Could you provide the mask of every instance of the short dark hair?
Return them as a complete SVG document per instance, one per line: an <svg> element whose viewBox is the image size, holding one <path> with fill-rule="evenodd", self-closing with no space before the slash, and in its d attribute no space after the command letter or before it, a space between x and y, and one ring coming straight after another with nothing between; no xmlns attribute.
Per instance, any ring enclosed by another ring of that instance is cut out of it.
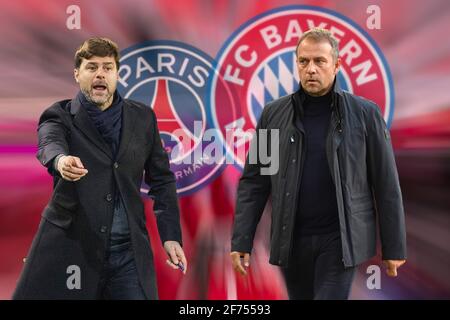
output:
<svg viewBox="0 0 450 320"><path fill-rule="evenodd" d="M117 69L119 69L120 63L119 64L120 56L118 47L116 43L111 40L107 38L97 37L93 37L86 40L77 50L75 54L74 61L75 68L79 69L83 59L89 59L93 56L106 57L114 57Z"/></svg>
<svg viewBox="0 0 450 320"><path fill-rule="evenodd" d="M316 41L320 41L325 40L329 42L332 48L332 55L335 61L338 59L339 53L339 48L337 39L333 36L331 32L325 29L321 28L313 28L302 34L297 44L295 53L298 55L298 49L300 45L305 39L310 38L314 39Z"/></svg>

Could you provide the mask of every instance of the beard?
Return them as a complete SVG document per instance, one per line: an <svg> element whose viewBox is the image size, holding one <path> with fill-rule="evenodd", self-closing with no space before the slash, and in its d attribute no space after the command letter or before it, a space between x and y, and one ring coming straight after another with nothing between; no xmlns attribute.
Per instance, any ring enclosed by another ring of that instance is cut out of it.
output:
<svg viewBox="0 0 450 320"><path fill-rule="evenodd" d="M113 95L108 89L107 87L106 92L106 94L102 96L97 96L93 94L93 89L87 90L89 89L83 88L81 90L86 99L91 103L96 105L100 107L106 104L111 99Z"/></svg>

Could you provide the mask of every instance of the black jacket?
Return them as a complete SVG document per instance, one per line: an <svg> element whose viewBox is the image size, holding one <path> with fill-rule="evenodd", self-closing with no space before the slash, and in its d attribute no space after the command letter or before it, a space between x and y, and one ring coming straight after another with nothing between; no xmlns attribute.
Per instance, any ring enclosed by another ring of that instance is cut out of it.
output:
<svg viewBox="0 0 450 320"><path fill-rule="evenodd" d="M341 91L336 84L333 88L332 114L326 145L326 151L331 174L335 185L339 216L344 266L354 266L376 255L376 211L379 219L383 259L406 259L406 237L402 197L389 132L376 104L363 98ZM260 171L263 166L259 161L255 164L250 164L248 157L239 183L231 248L232 251L251 252L256 228L270 194L272 201L272 220L270 240L270 263L286 267L290 261L298 199L302 155L304 151L303 130L301 120L301 101L293 102L300 95L292 94L278 99L270 103L264 108L256 129L273 129L279 129L279 156L280 163L278 173L271 175L261 175ZM257 148L256 144L252 144L250 152ZM269 138L267 149L271 150ZM295 108L296 102L300 108Z"/></svg>
<svg viewBox="0 0 450 320"><path fill-rule="evenodd" d="M13 297L17 299L95 299L100 275L102 271L106 249L108 248L113 214L114 195L117 187L122 196L128 217L131 238L139 279L148 299L157 298L156 280L151 249L140 191L143 174L145 181L150 187L149 195L154 198L154 211L157 218L158 229L162 242L169 240L181 241L181 230L179 220L179 212L174 175L170 170L167 154L162 147L155 115L151 108L130 100L124 100L121 139L116 162L113 156L111 150L101 137L86 111L76 99L58 102L44 112L39 121L39 148L37 157L54 177L54 188L52 197L43 212L43 217L27 258L20 279ZM61 153L79 157L89 173L77 182L64 181L52 168L54 157ZM66 283L69 276L66 269L71 265L77 265L81 272L81 289L68 289Z"/></svg>

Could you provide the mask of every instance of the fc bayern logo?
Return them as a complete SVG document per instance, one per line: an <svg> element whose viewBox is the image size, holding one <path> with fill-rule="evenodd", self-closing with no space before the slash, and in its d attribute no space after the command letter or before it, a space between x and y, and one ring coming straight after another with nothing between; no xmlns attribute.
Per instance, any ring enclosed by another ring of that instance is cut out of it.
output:
<svg viewBox="0 0 450 320"><path fill-rule="evenodd" d="M213 120L224 138L229 129L244 132L254 129L264 106L269 102L296 91L299 85L296 63L296 55L295 50L298 40L304 32L314 27L326 28L339 40L339 53L341 60L341 67L337 78L342 89L376 102L379 106L386 122L389 126L392 120L394 96L392 80L388 65L380 49L364 30L348 18L332 10L310 6L289 6L272 10L255 17L241 26L229 38L219 52L217 57L218 71L211 84L211 104ZM233 158L238 167L243 168L245 161L245 154L240 148L248 150L249 140L236 140L224 139L228 155Z"/></svg>
<svg viewBox="0 0 450 320"><path fill-rule="evenodd" d="M187 195L206 185L219 174L222 166L220 163L208 164L204 163L201 156L195 159L194 155L203 155L203 149L202 139L205 132L213 127L210 115L208 85L213 74L213 62L211 58L199 50L183 43L172 41L149 41L127 48L121 52L119 90L123 97L140 102L154 109L158 122L158 127L163 145L169 156L171 169L175 176L177 183L177 191L179 195ZM142 192L148 192L143 183ZM184 133L180 140L180 132Z"/></svg>

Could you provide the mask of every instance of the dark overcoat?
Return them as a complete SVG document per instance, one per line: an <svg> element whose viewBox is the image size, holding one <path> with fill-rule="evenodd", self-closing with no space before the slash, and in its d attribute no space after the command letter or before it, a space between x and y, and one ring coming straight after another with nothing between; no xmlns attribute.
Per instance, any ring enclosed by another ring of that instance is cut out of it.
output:
<svg viewBox="0 0 450 320"><path fill-rule="evenodd" d="M181 242L181 233L175 179L169 165L168 157L162 146L155 115L152 109L140 103L125 99L123 107L121 140L116 160L87 113L77 99L60 101L44 111L39 121L39 148L37 157L54 177L54 189L51 199L43 211L42 218L27 258L13 298L18 299L98 299L98 283L102 271L109 242L113 215L114 197L117 187L123 199L128 217L132 245L141 286L149 299L157 299L157 290L152 251L147 230L143 204L140 191L143 174L146 183L150 186L149 194L154 200L154 209L161 241L173 240ZM64 181L52 167L54 158L60 153L79 157L89 173L77 182ZM77 269L81 278L79 288L73 286L74 281L72 277Z"/></svg>
<svg viewBox="0 0 450 320"><path fill-rule="evenodd" d="M399 180L389 131L377 105L370 101L342 90L335 83L332 94L332 114L326 142L326 153L330 171L336 191L342 247L343 265L348 266L355 266L376 255L377 215L381 241L382 260L397 260L406 259L406 240L405 217ZM275 174L263 175L261 169L265 167L260 160L252 164L248 158L239 184L231 249L240 252L251 252L256 228L269 196L272 200L272 219L270 241L270 263L286 267L292 262L295 217L296 218L303 159L305 155L305 134L301 119L302 103L298 92L273 101L264 108L256 129L257 141L261 140L263 131L258 129L278 130L279 167ZM258 155L259 142L252 145L250 152ZM271 139L267 138L266 150L276 149L271 145Z"/></svg>

